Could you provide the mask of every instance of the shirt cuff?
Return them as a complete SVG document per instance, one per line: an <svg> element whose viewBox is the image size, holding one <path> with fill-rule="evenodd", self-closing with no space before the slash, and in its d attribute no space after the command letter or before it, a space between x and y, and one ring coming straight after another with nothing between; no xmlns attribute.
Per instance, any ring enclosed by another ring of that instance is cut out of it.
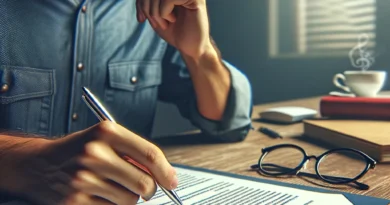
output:
<svg viewBox="0 0 390 205"><path fill-rule="evenodd" d="M252 93L251 86L247 77L240 71L235 67L226 61L222 61L230 72L231 81L231 85L228 97L227 104L222 120L218 121L215 121L207 119L201 115L197 108L196 100L191 101L190 110L190 117L192 120L192 122L204 132L210 135L224 137L221 135L225 135L233 131L244 127L248 127L248 130L251 126L252 98Z"/></svg>

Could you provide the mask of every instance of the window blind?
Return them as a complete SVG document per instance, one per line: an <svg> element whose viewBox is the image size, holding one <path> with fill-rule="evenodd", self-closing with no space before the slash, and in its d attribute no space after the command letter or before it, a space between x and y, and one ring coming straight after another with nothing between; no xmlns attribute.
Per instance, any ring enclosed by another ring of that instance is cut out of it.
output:
<svg viewBox="0 0 390 205"><path fill-rule="evenodd" d="M366 44L364 44L368 50L372 50L375 46L375 27L376 9L375 0L298 0L298 17L297 21L298 31L298 52L301 54L319 54L323 55L339 53L346 54L358 44L359 37L363 34L368 38Z"/></svg>

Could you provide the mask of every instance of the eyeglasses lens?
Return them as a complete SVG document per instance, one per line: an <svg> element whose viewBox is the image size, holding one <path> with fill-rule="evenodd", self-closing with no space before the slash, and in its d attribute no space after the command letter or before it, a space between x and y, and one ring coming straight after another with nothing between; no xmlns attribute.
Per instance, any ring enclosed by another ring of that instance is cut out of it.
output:
<svg viewBox="0 0 390 205"><path fill-rule="evenodd" d="M263 171L269 174L288 174L294 171L302 162L304 158L304 154L298 149L289 147L285 147L281 148L275 149L267 153L263 159L260 165Z"/></svg>
<svg viewBox="0 0 390 205"><path fill-rule="evenodd" d="M358 153L351 151L345 150L341 150L330 153L323 158L321 160L319 164L318 170L320 175L325 179L330 182L339 183L345 183L350 181L358 176L365 170L367 163L364 157Z"/></svg>

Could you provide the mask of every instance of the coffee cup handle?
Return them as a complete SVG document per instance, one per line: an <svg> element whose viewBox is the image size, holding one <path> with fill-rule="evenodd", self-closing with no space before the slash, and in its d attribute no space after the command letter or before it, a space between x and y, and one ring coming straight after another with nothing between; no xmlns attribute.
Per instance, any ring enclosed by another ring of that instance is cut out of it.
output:
<svg viewBox="0 0 390 205"><path fill-rule="evenodd" d="M335 86L345 91L346 92L350 93L351 92L349 87L346 86L341 84L340 82L341 80L343 84L345 84L345 80L346 80L344 75L339 73L335 75L333 79L333 82Z"/></svg>

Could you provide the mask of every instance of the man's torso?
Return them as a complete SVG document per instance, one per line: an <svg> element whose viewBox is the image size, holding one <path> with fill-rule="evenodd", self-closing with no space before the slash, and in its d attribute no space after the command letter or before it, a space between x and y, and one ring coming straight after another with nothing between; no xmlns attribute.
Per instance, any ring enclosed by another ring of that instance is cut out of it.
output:
<svg viewBox="0 0 390 205"><path fill-rule="evenodd" d="M110 0L86 1L82 4L75 0L58 1L46 0L22 1L16 0L0 1L0 82L2 87L0 95L0 128L5 129L51 136L57 136L83 129L98 122L96 118L83 102L81 96L82 92L81 87L86 86L101 100L117 121L132 130L142 135L149 135L152 126L157 97L157 90L161 80L161 63L167 44L157 36L148 23L139 24L136 19L135 0Z"/></svg>

